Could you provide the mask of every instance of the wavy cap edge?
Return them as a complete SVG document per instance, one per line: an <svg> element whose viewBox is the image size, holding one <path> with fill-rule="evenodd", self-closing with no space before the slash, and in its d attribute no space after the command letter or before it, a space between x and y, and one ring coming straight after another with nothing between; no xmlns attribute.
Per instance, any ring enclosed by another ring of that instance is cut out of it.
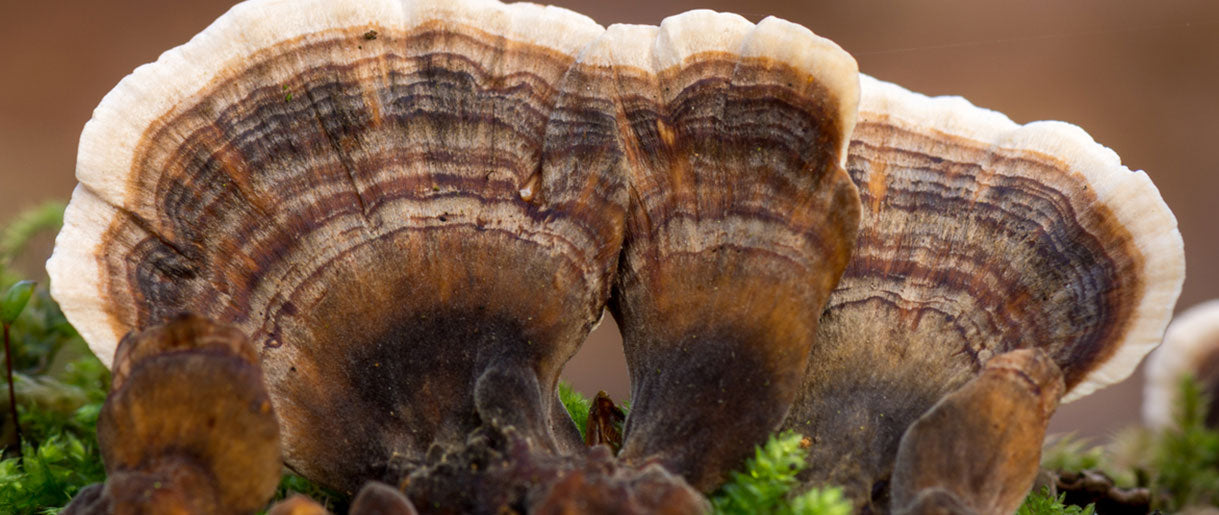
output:
<svg viewBox="0 0 1219 515"><path fill-rule="evenodd" d="M1143 265L1139 273L1144 289L1133 310L1128 328L1118 348L1110 358L1095 368L1078 384L1067 392L1062 402L1068 403L1128 377L1148 353L1160 343L1183 284L1185 273L1184 249L1176 218L1145 171L1132 171L1122 164L1117 154L1099 143L1078 126L1058 121L1039 121L1020 126L1002 113L975 106L960 96L931 97L861 74L860 119L867 113L885 114L890 119L909 127L950 134L1012 150L1027 150L1050 154L1064 161L1070 170L1081 175L1096 196L1096 202L1110 209L1120 224L1130 231L1133 244L1143 255Z"/></svg>

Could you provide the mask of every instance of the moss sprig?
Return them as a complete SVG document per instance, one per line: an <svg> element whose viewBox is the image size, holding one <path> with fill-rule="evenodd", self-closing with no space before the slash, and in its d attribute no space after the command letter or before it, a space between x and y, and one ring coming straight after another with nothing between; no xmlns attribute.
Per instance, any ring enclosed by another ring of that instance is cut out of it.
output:
<svg viewBox="0 0 1219 515"><path fill-rule="evenodd" d="M1083 507L1064 504L1066 496L1065 492L1057 497L1051 494L1049 487L1044 487L1030 493L1021 506L1016 510L1016 515L1093 515L1095 511L1093 504Z"/></svg>
<svg viewBox="0 0 1219 515"><path fill-rule="evenodd" d="M797 474L806 467L808 450L802 443L804 436L790 431L771 436L763 446L755 448L755 455L747 461L742 470L732 473L730 481L712 495L711 500L716 514L834 515L846 515L852 512L852 504L844 497L841 488L813 489L794 496L793 491L798 485Z"/></svg>
<svg viewBox="0 0 1219 515"><path fill-rule="evenodd" d="M1174 424L1153 437L1151 486L1153 493L1153 507L1169 512L1175 512L1187 507L1202 506L1219 507L1219 429L1207 428L1205 418L1211 401L1197 380L1187 376L1180 379L1178 387L1177 404L1174 411Z"/></svg>
<svg viewBox="0 0 1219 515"><path fill-rule="evenodd" d="M582 439L585 437L586 426L589 412L591 407L591 400L580 392L575 390L570 384L560 380L558 390L560 400L563 404L579 431Z"/></svg>

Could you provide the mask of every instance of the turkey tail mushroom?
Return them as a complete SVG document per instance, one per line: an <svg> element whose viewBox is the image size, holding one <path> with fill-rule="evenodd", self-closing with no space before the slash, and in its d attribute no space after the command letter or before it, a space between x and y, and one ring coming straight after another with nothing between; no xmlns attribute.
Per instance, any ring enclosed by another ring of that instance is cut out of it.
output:
<svg viewBox="0 0 1219 515"><path fill-rule="evenodd" d="M1040 348L1013 350L989 360L982 371L962 387L943 398L910 426L901 439L892 480L892 503L895 512L914 514L933 513L1014 513L1026 497L1037 475L1045 430L1064 390L1062 373Z"/></svg>
<svg viewBox="0 0 1219 515"><path fill-rule="evenodd" d="M852 136L847 168L860 192L863 213L853 257L823 312L801 392L783 426L807 435L812 442L806 484L842 484L860 509L887 510L888 484L901 438L908 428L938 402L983 372L991 358L1016 349L1039 348L1062 371L1066 403L1127 376L1161 337L1185 276L1182 243L1174 217L1145 173L1127 170L1113 152L1099 145L1079 128L1060 122L1038 122L1020 126L998 113L978 108L959 98L930 98L863 76L859 122Z"/></svg>
<svg viewBox="0 0 1219 515"><path fill-rule="evenodd" d="M348 3L319 0L254 0L239 4L186 44L133 72L105 97L82 133L77 169L79 181L49 265L55 298L100 358L109 364L119 334L159 323L185 310L234 326L254 340L281 425L286 462L308 478L353 494L368 478L394 481L432 445L460 444L481 421L517 426L542 449L580 449L579 434L556 400L557 376L604 310L623 237L627 195L620 140L603 68L581 66L577 53L604 29L584 16L554 7L475 0L372 0Z"/></svg>
<svg viewBox="0 0 1219 515"><path fill-rule="evenodd" d="M632 408L625 424L621 458L634 464L657 460L705 492L713 489L777 428L794 397L825 299L847 262L859 216L858 194L842 166L859 96L855 61L837 46L802 27L771 17L755 25L734 14L693 11L668 18L658 27L611 26L604 37L614 52L627 136L631 199L624 250L611 307L622 331L632 387Z"/></svg>
<svg viewBox="0 0 1219 515"><path fill-rule="evenodd" d="M98 440L107 475L105 486L81 493L63 513L91 514L96 513L252 513L266 505L279 483L282 466L278 436L279 428L257 363L246 350L250 345L241 333L190 315L124 338L119 353L112 389L100 413L97 426Z"/></svg>
<svg viewBox="0 0 1219 515"><path fill-rule="evenodd" d="M775 427L791 400L825 296L846 263L858 215L858 197L841 166L858 96L854 61L839 48L802 28L771 18L754 25L737 16L695 11L653 27L617 26L608 32L587 18L563 9L480 0L375 0L337 3L320 0L253 0L237 5L196 37L124 79L100 104L82 134L75 192L49 265L55 298L101 359L109 363L119 334L152 326L186 310L233 326L254 340L281 425L286 462L311 479L352 493L367 479L397 480L425 461L430 445L457 447L481 423L510 428L541 450L571 452L580 447L578 433L556 400L557 375L602 313L622 253L617 314L624 324L638 407L627 428L624 458L638 463L658 456L708 490Z"/></svg>
<svg viewBox="0 0 1219 515"><path fill-rule="evenodd" d="M1164 429L1174 426L1175 407L1179 405L1181 383L1187 376L1193 378L1207 395L1210 402L1202 415L1207 426L1219 429L1219 300L1212 300L1192 307L1173 319L1166 332L1163 343L1151 354L1146 369L1146 380L1143 397L1143 420L1151 428Z"/></svg>
<svg viewBox="0 0 1219 515"><path fill-rule="evenodd" d="M128 393L170 380L165 370L250 380L240 364L257 355L289 465L312 480L353 494L366 480L420 479L410 488L465 507L471 490L429 470L504 487L470 510L525 507L543 498L554 511L570 510L591 489L609 506L641 506L671 497L698 511L701 499L657 463L709 492L782 422L813 442L806 483L842 483L859 504L882 510L902 434L945 397L987 399L971 390L993 357L1024 348L1038 348L1061 372L1068 401L1125 376L1158 340L1180 289L1184 264L1175 221L1144 172L1132 172L1075 126L1049 122L1023 126L960 100L930 99L866 77L861 83L851 56L805 29L771 17L755 25L735 15L696 11L666 19L659 27L601 25L564 9L489 0L250 0L236 6L189 42L138 68L103 99L81 135L75 191L48 267L54 297L97 355L115 369L117 407L144 402ZM602 449L583 455L578 433L556 398L558 373L602 314L607 301L624 334L634 405L624 425L621 469ZM160 328L155 351L118 345L119 336L169 322L187 311L233 328ZM456 466L499 457L495 475ZM225 405L204 399L173 409L213 410ZM607 495L639 489L641 498Z"/></svg>

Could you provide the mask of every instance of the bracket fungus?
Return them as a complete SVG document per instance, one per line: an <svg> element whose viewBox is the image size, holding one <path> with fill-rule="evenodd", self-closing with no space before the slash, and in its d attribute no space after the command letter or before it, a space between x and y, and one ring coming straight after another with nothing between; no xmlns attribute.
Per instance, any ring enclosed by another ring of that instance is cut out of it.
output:
<svg viewBox="0 0 1219 515"><path fill-rule="evenodd" d="M1040 348L1014 350L990 359L979 374L960 388L947 395L911 425L901 438L891 485L894 511L912 513L932 513L942 510L954 513L1012 513L1023 501L1039 470L1039 457L1046 428L1064 390L1061 371Z"/></svg>
<svg viewBox="0 0 1219 515"><path fill-rule="evenodd" d="M1204 419L1208 427L1219 428L1219 300L1212 300L1192 307L1173 319L1166 332L1163 343L1150 356L1146 370L1146 381L1143 398L1143 420L1150 428L1163 429L1173 426L1173 407L1179 405L1180 383L1187 375L1197 381L1210 400Z"/></svg>
<svg viewBox="0 0 1219 515"><path fill-rule="evenodd" d="M313 480L353 495L368 481L383 481L407 497L376 489L367 502L430 512L701 512L709 506L697 491L710 492L777 428L808 434L812 446L805 484L842 483L859 507L887 511L891 478L896 511L952 506L964 511L1008 510L1019 483L997 496L960 487L958 472L977 484L1025 480L1053 406L1125 376L1157 339L1181 285L1183 266L1176 222L1143 172L1131 172L1077 128L1052 122L1022 126L960 100L929 99L857 74L856 62L838 46L790 22L692 10L655 26L600 25L566 9L485 0L252 0L239 4L186 44L133 72L102 100L82 133L75 191L49 265L54 298L125 390L135 388L140 363L162 363L189 343L191 356L219 353L257 363L278 423L285 464ZM619 436L610 403L589 441L623 443L618 457L606 446L587 448L555 395L559 373L607 308L622 326L634 404ZM951 456L1005 452L1020 458L994 472L929 459L936 448ZM117 344L121 336L172 321L154 352ZM228 329L182 330L181 313L193 313ZM999 418L1020 422L1018 439L993 428ZM299 501L281 510L316 509Z"/></svg>
<svg viewBox="0 0 1219 515"><path fill-rule="evenodd" d="M76 498L64 513L192 513L250 513L266 505L280 481L281 468L278 425L256 361L243 334L188 315L128 336L120 343L110 393L100 413L97 426L98 440L107 474L107 482Z"/></svg>
<svg viewBox="0 0 1219 515"><path fill-rule="evenodd" d="M658 461L706 492L712 490L778 427L794 396L826 297L846 265L858 221L859 199L842 165L858 99L856 62L836 45L798 26L770 17L755 26L737 15L695 11L666 19L659 27L612 27L606 33L614 52L618 90L632 92L624 101L631 197L624 250L611 307L623 334L633 402L620 457L629 462Z"/></svg>
<svg viewBox="0 0 1219 515"><path fill-rule="evenodd" d="M1111 151L1099 145L1077 127L1057 121L1017 125L1001 114L978 108L959 98L929 98L863 75L859 120L852 137L847 167L861 194L862 216L853 257L824 311L802 389L784 425L812 439L806 482L843 485L859 507L885 510L900 441L912 423L939 401L982 373L994 357L1016 349L1040 348L1062 372L1066 403L1125 377L1159 341L1184 279L1184 257L1176 220L1145 173L1128 171ZM978 453L998 452L980 439ZM943 432L939 438L957 438L956 432Z"/></svg>
<svg viewBox="0 0 1219 515"><path fill-rule="evenodd" d="M708 450L711 465L679 465L705 489L782 419L810 341L808 314L817 312L844 263L857 212L855 193L840 166L857 99L853 59L802 27L771 18L755 26L736 16L697 11L667 19L660 27L600 26L583 16L559 8L485 1L377 1L255 0L238 5L190 41L131 74L103 99L81 135L77 186L49 266L56 298L102 360L110 363L118 337L187 311L235 327L254 341L280 424L285 462L311 479L353 493L368 479L398 480L426 464L428 448L460 449L483 423L520 437L538 452L576 452L581 442L554 395L559 372L603 312L626 232L631 231L619 309L636 359L639 429L627 428L627 454L641 466L698 418L672 419L683 405L644 379L653 366L678 369L682 334L671 326L654 352L638 341L648 322L688 306L668 283L641 283L636 272L656 261L704 250L733 258L694 257L695 269L672 285L692 288L709 279L725 288L752 287L761 312L799 325L752 361L782 370L755 381L774 390L757 403L746 393L755 378L738 372L730 386L735 409L762 413L730 426L729 451ZM766 336L756 323L753 331L710 351L717 372L731 372L730 356L751 357L747 338ZM739 269L731 274L714 270L722 261ZM783 300L761 288L785 286ZM705 307L682 323L716 313Z"/></svg>
<svg viewBox="0 0 1219 515"><path fill-rule="evenodd" d="M586 17L554 7L477 1L365 1L257 0L239 4L186 44L135 71L104 98L82 133L75 191L49 268L57 297L97 354L108 363L118 336L186 311L235 326L255 341L281 427L286 462L305 476L354 494L365 480L393 477L421 460L430 445L457 445L481 421L475 405L486 407L485 417L510 416L541 448L577 448L580 436L570 422L551 430L551 413L562 413L555 393L560 367L572 356L602 312L622 239L626 192L617 127L596 69L578 64L576 53L604 30Z"/></svg>

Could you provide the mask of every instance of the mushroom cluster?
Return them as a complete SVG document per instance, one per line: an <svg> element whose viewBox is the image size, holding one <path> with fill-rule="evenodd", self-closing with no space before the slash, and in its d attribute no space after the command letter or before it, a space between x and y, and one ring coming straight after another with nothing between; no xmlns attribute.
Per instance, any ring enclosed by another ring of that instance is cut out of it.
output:
<svg viewBox="0 0 1219 515"><path fill-rule="evenodd" d="M959 99L931 99L858 74L855 61L834 43L773 16L755 24L739 16L702 10L666 18L659 26L601 25L566 9L488 0L250 0L239 4L186 44L133 72L102 100L82 133L75 191L48 267L54 296L97 355L115 370L115 385L100 426L110 480L77 501L81 512L114 512L126 488L169 488L163 498L199 512L248 513L267 501L264 472L283 464L312 480L352 495L370 512L701 512L710 493L770 434L784 427L804 434L811 447L804 485L841 485L860 511L993 513L1014 510L1032 482L1047 421L1057 405L1125 377L1159 339L1180 289L1184 266L1177 223L1144 172L1132 172L1079 129L1056 121L1021 125ZM619 452L586 445L555 394L560 371L608 308L622 329L632 388ZM215 414L248 407L263 398L256 412L215 427L173 414L184 407ZM299 498L275 509L304 514L318 508ZM165 384L175 376L197 378L203 393L177 394L193 383ZM213 490L192 489L205 476Z"/></svg>

